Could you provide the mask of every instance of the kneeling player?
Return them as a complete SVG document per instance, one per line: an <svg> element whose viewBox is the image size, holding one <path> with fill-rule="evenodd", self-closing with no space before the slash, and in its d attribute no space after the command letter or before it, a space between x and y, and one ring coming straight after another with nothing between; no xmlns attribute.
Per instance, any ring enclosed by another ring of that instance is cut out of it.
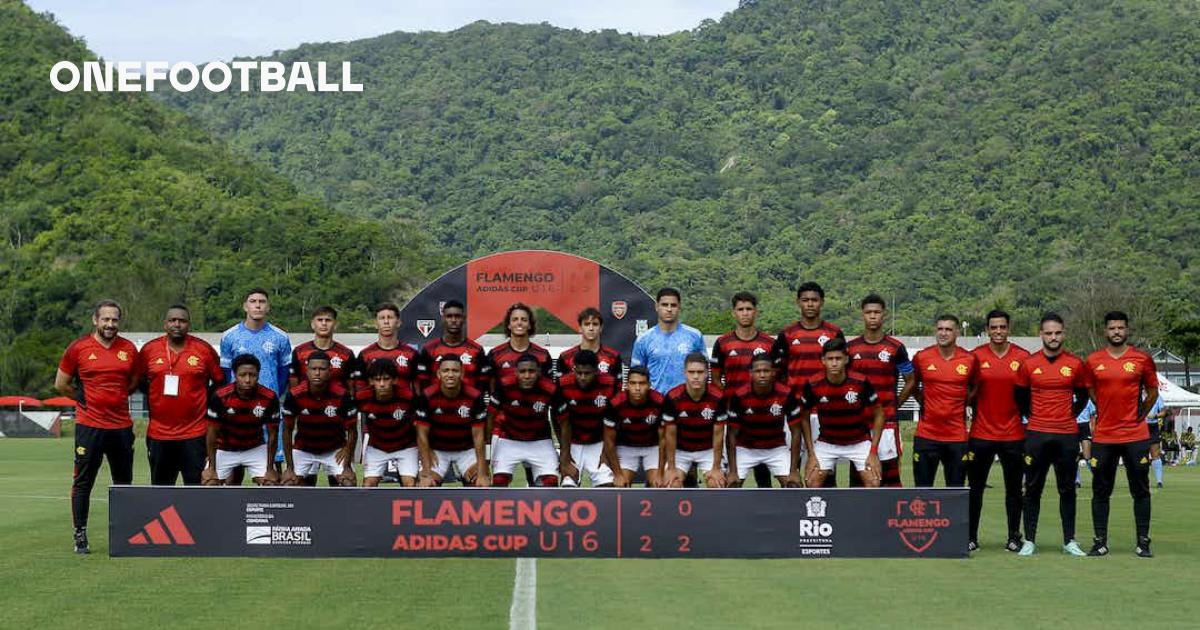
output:
<svg viewBox="0 0 1200 630"><path fill-rule="evenodd" d="M663 397L650 388L649 371L643 366L636 366L630 369L627 380L627 390L615 398L604 421L605 459L613 471L616 487L629 487L640 467L646 472L647 487L663 487L662 465L664 461L661 451L660 438Z"/></svg>
<svg viewBox="0 0 1200 630"><path fill-rule="evenodd" d="M811 428L808 422L800 422L804 442L811 456L807 461L805 480L808 487L820 487L827 476L835 470L838 460L848 460L853 465L865 487L879 487L881 479L878 446L884 422L884 412L874 389L863 375L847 373L849 358L845 339L836 338L824 343L821 358L825 372L814 376L805 383L801 399L802 411L799 417L806 418L815 411L818 417L819 436L814 445ZM793 461L798 461L798 448L793 445Z"/></svg>
<svg viewBox="0 0 1200 630"><path fill-rule="evenodd" d="M682 487L686 476L694 466L704 478L708 487L724 487L721 465L725 431L726 411L723 393L716 387L708 384L708 361L702 353L691 353L685 359L685 382L671 390L666 397L663 415L664 431L664 447L666 459L665 480L668 487Z"/></svg>
<svg viewBox="0 0 1200 630"><path fill-rule="evenodd" d="M729 399L727 412L728 416L727 439L735 446L729 450L729 470L726 482L727 487L741 487L745 476L757 465L766 464L771 474L785 487L799 487L800 483L797 464L791 452L798 452L798 443L801 438L800 424L807 424L808 415L799 415L799 405L786 385L776 381L773 360L767 355L757 355L751 363L751 383L734 392ZM785 430L790 430L794 446L789 450Z"/></svg>
<svg viewBox="0 0 1200 630"><path fill-rule="evenodd" d="M260 362L254 355L244 354L236 357L231 364L235 381L217 389L210 397L208 405L207 464L202 476L204 485L221 485L233 483L234 471L243 467L249 470L252 480L259 485L277 485L279 476L272 465L273 453L268 452L267 443L276 443L280 407L276 393L258 383ZM269 437L264 442L264 426Z"/></svg>
<svg viewBox="0 0 1200 630"><path fill-rule="evenodd" d="M560 429L561 448L559 466L563 486L576 486L582 483L581 475L586 473L593 487L612 486L614 481L613 473L604 459L603 420L608 411L610 403L619 390L619 384L615 377L599 370L599 356L590 350L580 350L572 359L570 371L561 378L554 405L554 417Z"/></svg>
<svg viewBox="0 0 1200 630"><path fill-rule="evenodd" d="M516 360L516 374L503 377L496 388L499 434L494 443L492 484L496 486L508 486L518 463L532 468L535 487L553 487L558 485L558 455L551 437L550 415L555 389L553 381L542 374L542 365L533 354L523 354Z"/></svg>
<svg viewBox="0 0 1200 630"><path fill-rule="evenodd" d="M403 486L410 487L415 485L418 469L418 452L413 422L414 418L415 396L409 383L398 379L398 370L395 362L384 357L372 361L367 367L365 375L369 388L358 392L358 409L362 416L366 438L363 455L364 487L378 487L390 464L394 464Z"/></svg>
<svg viewBox="0 0 1200 630"><path fill-rule="evenodd" d="M422 487L439 486L453 466L464 485L490 486L491 478L484 453L488 402L481 391L463 384L463 365L459 355L447 354L441 358L437 368L437 382L424 390L416 408L417 418L415 422L421 466L418 485Z"/></svg>
<svg viewBox="0 0 1200 630"><path fill-rule="evenodd" d="M331 360L322 350L310 353L305 362L306 379L291 389L290 394L283 406L285 470L282 481L283 485L298 485L315 486L318 474L322 467L340 486L355 486L355 477L351 464L357 436L356 423L356 411L351 395L339 384L332 381Z"/></svg>

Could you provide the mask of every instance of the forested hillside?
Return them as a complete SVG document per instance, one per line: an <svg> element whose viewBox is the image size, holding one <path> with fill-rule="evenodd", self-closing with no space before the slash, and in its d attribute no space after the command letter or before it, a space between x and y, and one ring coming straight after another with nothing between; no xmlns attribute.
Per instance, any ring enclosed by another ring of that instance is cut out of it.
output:
<svg viewBox="0 0 1200 630"><path fill-rule="evenodd" d="M0 246L0 393L48 394L57 360L66 344L89 324L90 306L101 297L114 297L126 305L126 329L158 330L167 305L182 300L192 307L194 328L217 330L238 321L243 291L260 284L275 293L276 319L296 329L308 321L305 314L318 303L331 302L365 316L371 302L401 295L445 262L430 259L422 247L420 232L407 227L400 216L383 222L346 217L319 201L299 194L291 182L237 155L180 113L143 95L55 92L47 79L53 62L96 58L55 23L12 0L0 1Z"/></svg>
<svg viewBox="0 0 1200 630"><path fill-rule="evenodd" d="M594 257L650 287L679 284L690 296L691 321L710 328L725 326L725 300L736 288L752 288L767 296L766 321L777 326L794 316L790 291L800 279L816 279L830 288L832 315L849 325L857 298L872 289L896 301L900 331L922 332L935 311L950 309L967 315L976 331L985 310L996 305L1015 310L1023 333L1045 307L1070 309L1088 295L1134 304L1150 336L1197 309L1200 198L1200 14L1195 3L929 0L760 0L689 31L656 38L565 30L546 25L473 24L452 33L400 33L342 44L314 44L276 54L278 60L350 60L367 91L359 95L194 93L170 97L238 149L349 214L410 220L461 260L503 249L544 246Z"/></svg>

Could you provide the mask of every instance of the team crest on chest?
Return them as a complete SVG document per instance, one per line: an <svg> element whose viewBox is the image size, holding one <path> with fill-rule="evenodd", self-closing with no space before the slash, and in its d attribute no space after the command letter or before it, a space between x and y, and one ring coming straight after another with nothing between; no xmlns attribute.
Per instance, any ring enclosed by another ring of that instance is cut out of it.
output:
<svg viewBox="0 0 1200 630"><path fill-rule="evenodd" d="M881 350L878 354L879 361L886 363L890 362L891 354L888 350Z"/></svg>
<svg viewBox="0 0 1200 630"><path fill-rule="evenodd" d="M593 404L597 407L603 407L607 402L607 398L603 395L598 395L594 400Z"/></svg>
<svg viewBox="0 0 1200 630"><path fill-rule="evenodd" d="M770 406L769 411L771 415L779 415L783 412L783 407L778 403L774 403Z"/></svg>
<svg viewBox="0 0 1200 630"><path fill-rule="evenodd" d="M402 409L395 409L392 414L393 419L398 421L403 419L405 415L406 410Z"/></svg>
<svg viewBox="0 0 1200 630"><path fill-rule="evenodd" d="M270 354L275 352L275 344L269 341L262 344L262 349L265 353Z"/></svg>
<svg viewBox="0 0 1200 630"><path fill-rule="evenodd" d="M396 364L400 367L408 367L408 361L407 356L401 355L396 357Z"/></svg>
<svg viewBox="0 0 1200 630"><path fill-rule="evenodd" d="M610 367L610 363L606 361L600 361L598 364L598 370L604 373L608 373Z"/></svg>
<svg viewBox="0 0 1200 630"><path fill-rule="evenodd" d="M1073 373L1072 367L1066 366L1062 366L1059 371L1062 376L1066 377L1070 377Z"/></svg>
<svg viewBox="0 0 1200 630"><path fill-rule="evenodd" d="M459 357L464 366L467 365L471 365L473 359L470 353L465 352Z"/></svg>
<svg viewBox="0 0 1200 630"><path fill-rule="evenodd" d="M324 414L328 417L336 417L337 413L337 406L329 405L324 408Z"/></svg>
<svg viewBox="0 0 1200 630"><path fill-rule="evenodd" d="M827 334L822 334L817 340L819 345L824 346L826 342L828 342L830 338Z"/></svg>
<svg viewBox="0 0 1200 630"><path fill-rule="evenodd" d="M955 368L956 373L961 376L967 375L969 369L966 365L962 364L958 364Z"/></svg>
<svg viewBox="0 0 1200 630"><path fill-rule="evenodd" d="M715 415L714 409L707 407L702 410L701 415L703 419L708 420L712 420Z"/></svg>
<svg viewBox="0 0 1200 630"><path fill-rule="evenodd" d="M532 406L534 411L538 413L545 411L547 405L542 401L537 401Z"/></svg>
<svg viewBox="0 0 1200 630"><path fill-rule="evenodd" d="M1009 366L1012 372L1013 371L1018 371L1020 366L1020 364L1018 361L1014 360L1014 361L1010 362Z"/></svg>
<svg viewBox="0 0 1200 630"><path fill-rule="evenodd" d="M464 405L464 406L459 406L457 412L460 418L468 418L470 415L470 408Z"/></svg>
<svg viewBox="0 0 1200 630"><path fill-rule="evenodd" d="M120 361L124 362L128 361L128 353L123 350L117 352L117 357Z"/></svg>
<svg viewBox="0 0 1200 630"><path fill-rule="evenodd" d="M848 403L852 404L856 404L858 397L858 392L855 390L848 390L845 395L845 399Z"/></svg>
<svg viewBox="0 0 1200 630"><path fill-rule="evenodd" d="M187 364L192 367L196 367L200 361L198 357L194 355L190 355L187 360Z"/></svg>
<svg viewBox="0 0 1200 630"><path fill-rule="evenodd" d="M261 405L257 405L253 407L251 412L254 417L261 418L265 414L266 408Z"/></svg>
<svg viewBox="0 0 1200 630"><path fill-rule="evenodd" d="M335 355L330 359L330 363L332 368L339 369L342 367L343 361L341 357Z"/></svg>
<svg viewBox="0 0 1200 630"><path fill-rule="evenodd" d="M1134 363L1130 361L1126 361L1122 366L1123 370L1128 373L1133 373L1136 367Z"/></svg>

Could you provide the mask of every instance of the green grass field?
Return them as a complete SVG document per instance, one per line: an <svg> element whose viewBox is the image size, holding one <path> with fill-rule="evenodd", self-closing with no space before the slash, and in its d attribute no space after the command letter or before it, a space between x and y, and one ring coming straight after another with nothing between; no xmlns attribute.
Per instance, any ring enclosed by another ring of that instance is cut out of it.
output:
<svg viewBox="0 0 1200 630"><path fill-rule="evenodd" d="M1200 513L1200 469L1167 468L1165 489L1154 493L1154 560L1133 557L1131 507L1121 474L1113 506L1110 558L1097 559L1062 557L1054 544L1059 525L1053 489L1048 487L1042 514L1043 546L1040 556L1025 559L1004 551L1003 514L997 467L985 510L980 551L970 560L537 560L537 617L540 628L658 628L686 624L704 628L835 627L839 626L1038 627L1053 625L1195 627L1190 601L1197 595L1200 548L1195 542ZM231 628L266 623L273 627L341 627L508 628L515 564L514 560L430 560L140 559L107 557L107 503L94 502L90 529L93 555L82 558L71 553L69 493L72 442L68 439L0 439L0 620L1 627L120 627ZM1079 501L1079 535L1085 548L1090 544L1090 491L1086 482ZM149 482L144 447L138 442L135 483ZM94 498L105 499L107 483L98 483Z"/></svg>

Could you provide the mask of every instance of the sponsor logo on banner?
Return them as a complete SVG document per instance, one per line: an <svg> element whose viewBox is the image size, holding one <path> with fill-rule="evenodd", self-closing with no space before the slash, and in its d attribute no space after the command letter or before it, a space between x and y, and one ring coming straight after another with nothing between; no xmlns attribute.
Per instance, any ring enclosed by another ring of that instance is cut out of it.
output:
<svg viewBox="0 0 1200 630"><path fill-rule="evenodd" d="M620 300L611 302L611 314L618 320L623 319L627 312L628 305L626 301Z"/></svg>
<svg viewBox="0 0 1200 630"><path fill-rule="evenodd" d="M296 504L289 502L254 502L245 504L245 545L293 546L313 546L312 526L306 525L279 524L277 520L287 520L290 515L286 512L294 509Z"/></svg>
<svg viewBox="0 0 1200 630"><path fill-rule="evenodd" d="M894 515L888 519L888 527L896 532L905 546L915 553L921 554L928 550L939 537L940 532L951 526L951 519L942 516L941 501L936 499L925 500L919 496L911 499L896 500Z"/></svg>
<svg viewBox="0 0 1200 630"><path fill-rule="evenodd" d="M435 321L431 319L421 319L416 322L417 331L421 333L422 336L427 338L434 329L435 327Z"/></svg>
<svg viewBox="0 0 1200 630"><path fill-rule="evenodd" d="M158 516L144 525L141 531L129 537L128 542L133 545L194 545L195 542L190 532L179 515L173 504L160 512Z"/></svg>
<svg viewBox="0 0 1200 630"><path fill-rule="evenodd" d="M247 526L245 541L247 545L271 545L271 526Z"/></svg>
<svg viewBox="0 0 1200 630"><path fill-rule="evenodd" d="M833 525L826 520L827 508L827 503L821 496L812 496L805 505L805 513L807 517L798 521L798 546L803 556L827 556L832 554L834 542L832 537L833 533Z"/></svg>

